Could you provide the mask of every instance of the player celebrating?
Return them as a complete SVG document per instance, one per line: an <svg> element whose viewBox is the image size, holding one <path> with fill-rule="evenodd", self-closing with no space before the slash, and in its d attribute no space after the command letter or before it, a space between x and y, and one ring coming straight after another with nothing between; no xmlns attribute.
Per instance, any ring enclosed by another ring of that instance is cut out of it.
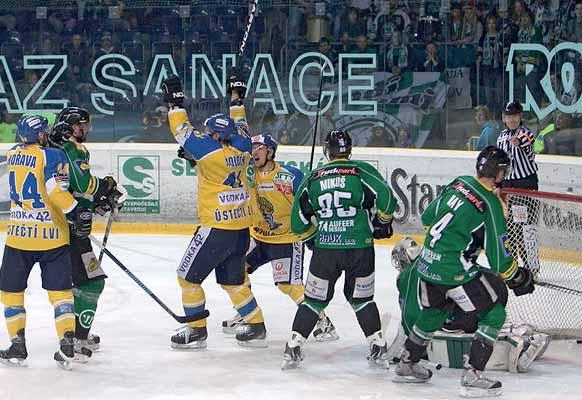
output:
<svg viewBox="0 0 582 400"><path fill-rule="evenodd" d="M420 301L424 307L414 325L405 343L400 363L396 370L395 382L426 382L431 378L432 372L419 364L435 332L442 326L455 303L463 312L479 312L478 328L474 336L470 352L461 381L461 396L496 395L501 393L501 382L488 379L482 373L493 351L493 347L506 316L504 305L500 300L505 290L504 284L496 275L505 280L518 296L534 291L532 274L528 270L518 267L509 250L504 214L501 202L492 190L507 174L510 162L506 152L494 146L487 146L478 156L476 166L477 177L463 176L457 178L430 204L422 215L422 222L428 228L423 250L416 262L416 268L420 276ZM471 246L479 233L484 236L485 250L489 263L489 273L482 273L472 258Z"/></svg>
<svg viewBox="0 0 582 400"><path fill-rule="evenodd" d="M389 357L399 356L398 352L409 334L423 308L418 299L420 284L419 274L413 263L423 249L412 239L407 237L400 240L394 247L392 251L392 264L399 273L397 281L401 311L401 319L400 328L388 350ZM513 329L502 331L495 345L489 364L498 369L508 370L513 373L526 372L535 359L539 358L545 351L550 341L548 335L531 331L526 334L516 334ZM473 334L477 329L477 315L473 313L464 313L457 307L449 316L453 319L443 327L443 331L436 331L433 341L440 341L443 345L436 344L428 349L427 356L429 360L438 363L442 363L449 366L463 368L462 352L450 350L472 339ZM507 299L507 290L500 286L502 292L499 300L504 306ZM475 254L475 260L482 247L477 246Z"/></svg>
<svg viewBox="0 0 582 400"><path fill-rule="evenodd" d="M69 189L79 204L90 209L94 208L103 215L114 207L120 207L123 200L122 193L117 187L115 180L110 176L100 179L91 174L89 161L90 157L89 151L83 144L87 139L91 129L90 115L86 109L75 107L67 107L60 112L55 121L55 125L49 136L49 142L52 147L59 148L65 152L70 166L70 176ZM106 275L95 255L89 238L71 235L70 249L73 271L76 328L75 333L75 360L79 362L86 362L91 355L91 351L98 350L100 343L100 336L89 334L95 315L99 298L104 288Z"/></svg>
<svg viewBox="0 0 582 400"><path fill-rule="evenodd" d="M279 290L290 297L298 305L304 301L303 270L303 244L299 236L291 232L291 209L295 194L304 176L298 169L289 166L285 166L274 160L278 144L269 134L263 133L252 137L252 153L254 164L251 185L254 191L259 215L255 215L254 222L250 232L252 238L251 249L246 258L246 270L250 274L264 264L271 263L273 270L273 279ZM335 340L339 338L329 318L323 312L312 335L318 340ZM227 333L232 333L242 320L238 314L233 320L223 322L223 330ZM303 236L312 236L315 231L314 227ZM245 283L251 285L247 275L245 275Z"/></svg>
<svg viewBox="0 0 582 400"><path fill-rule="evenodd" d="M301 347L319 319L319 315L333 298L335 282L345 272L344 294L355 312L359 324L370 346L369 363L388 367L386 342L382 334L378 309L374 301L374 239L392 236L392 215L396 206L396 201L390 189L378 171L365 161L350 161L352 147L350 137L346 132L333 130L327 134L323 151L330 162L312 171L305 179L297 191L293 204L291 225L293 232L301 236L310 231L315 223L317 229L314 235L314 247L305 289L305 301L299 306L293 323L291 336L285 347L283 369L297 367L303 358Z"/></svg>
<svg viewBox="0 0 582 400"><path fill-rule="evenodd" d="M42 287L48 291L49 300L53 305L57 333L60 340L60 347L53 357L60 367L71 370L74 353L74 334L75 329L69 246L69 230L67 219L71 225L73 234L85 237L90 233L90 211L77 203L68 191L69 167L66 156L59 150L47 148L48 122L44 117L33 115L24 117L17 124L17 135L22 143L13 147L7 154L7 174L9 179L11 205L6 242L0 272L0 298L4 306L4 314L12 344L7 350L0 351L0 362L11 365L22 365L28 356L25 340L26 314L24 306L24 294L31 269L38 262L42 271Z"/></svg>
<svg viewBox="0 0 582 400"><path fill-rule="evenodd" d="M266 347L266 331L262 313L250 288L244 284L244 262L250 239L249 232L252 214L246 171L250 161L251 143L250 138L237 134L235 120L221 113L206 119L205 125L209 133L204 134L193 128L183 107L184 96L179 78L171 75L163 83L164 99L169 103L170 109L168 116L170 129L176 140L195 160L199 185L198 206L201 226L197 229L178 268L178 279L182 292L182 300L186 316L205 310L205 296L201 284L214 268L217 281L228 294L235 308L246 322L245 329L237 332L236 337L238 343L243 346ZM207 336L206 319L189 323L181 332L171 337L172 348L205 348ZM231 113L239 123L245 124L244 106L237 90L231 92Z"/></svg>

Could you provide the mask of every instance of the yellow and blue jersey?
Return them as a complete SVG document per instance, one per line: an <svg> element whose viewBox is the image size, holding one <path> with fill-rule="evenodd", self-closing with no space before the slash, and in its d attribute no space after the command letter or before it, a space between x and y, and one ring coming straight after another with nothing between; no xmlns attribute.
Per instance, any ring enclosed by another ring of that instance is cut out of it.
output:
<svg viewBox="0 0 582 400"><path fill-rule="evenodd" d="M198 178L198 212L202 226L228 230L238 230L250 227L252 216L252 208L248 189L247 168L250 162L251 139L241 135L233 135L229 144L224 144L204 134L193 128L184 109L174 109L167 114L171 131L177 142L196 158L196 170Z"/></svg>
<svg viewBox="0 0 582 400"><path fill-rule="evenodd" d="M304 175L298 169L275 162L275 166L272 171L265 173L255 170L254 176L255 202L258 215L254 218L251 230L251 236L259 241L273 244L294 243L302 238L292 232L290 223L293 200ZM302 237L310 236L314 232L310 232Z"/></svg>
<svg viewBox="0 0 582 400"><path fill-rule="evenodd" d="M69 229L65 214L73 210L78 203L68 191L69 181L69 165L65 154L60 150L52 148L44 148L37 144L18 144L7 153L7 172L9 180L11 204L7 235L6 245L17 249L35 251L49 250L69 244Z"/></svg>

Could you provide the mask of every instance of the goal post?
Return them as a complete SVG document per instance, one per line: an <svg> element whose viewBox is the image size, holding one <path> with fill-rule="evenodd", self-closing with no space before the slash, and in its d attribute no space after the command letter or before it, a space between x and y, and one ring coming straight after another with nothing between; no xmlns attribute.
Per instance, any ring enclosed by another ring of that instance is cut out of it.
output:
<svg viewBox="0 0 582 400"><path fill-rule="evenodd" d="M510 247L520 266L531 269L539 283L532 294L516 297L511 290L508 302L508 321L516 325L525 324L530 325L536 330L549 334L554 338L582 338L582 196L569 194L506 188L502 190L502 196L507 206L507 228Z"/></svg>

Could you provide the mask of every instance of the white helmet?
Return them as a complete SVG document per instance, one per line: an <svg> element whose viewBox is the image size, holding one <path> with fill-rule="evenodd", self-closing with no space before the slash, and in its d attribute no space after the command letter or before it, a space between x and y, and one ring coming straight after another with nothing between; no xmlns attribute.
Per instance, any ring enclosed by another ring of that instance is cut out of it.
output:
<svg viewBox="0 0 582 400"><path fill-rule="evenodd" d="M405 269L408 268L419 255L422 249L415 240L409 237L405 237L397 242L393 248L391 253L392 265L400 272Z"/></svg>

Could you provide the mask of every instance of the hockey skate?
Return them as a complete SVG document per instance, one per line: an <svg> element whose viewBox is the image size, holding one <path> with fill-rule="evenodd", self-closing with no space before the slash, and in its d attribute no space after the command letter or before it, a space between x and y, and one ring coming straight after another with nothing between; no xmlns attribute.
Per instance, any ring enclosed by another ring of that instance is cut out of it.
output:
<svg viewBox="0 0 582 400"><path fill-rule="evenodd" d="M461 386L460 393L461 397L490 397L502 395L502 386L501 382L484 377L482 372L473 368L469 368L464 370L461 380Z"/></svg>
<svg viewBox="0 0 582 400"><path fill-rule="evenodd" d="M65 332L63 339L60 342L60 346L58 351L54 353L54 359L59 367L65 370L72 370L72 364L74 357L74 333L70 331Z"/></svg>
<svg viewBox="0 0 582 400"><path fill-rule="evenodd" d="M535 334L529 339L529 343L526 342L526 349L521 354L517 363L517 371L521 373L527 372L532 363L544 353L549 345L551 339L549 335L545 334Z"/></svg>
<svg viewBox="0 0 582 400"><path fill-rule="evenodd" d="M206 339L207 339L207 327L194 328L186 326L181 329L176 334L171 337L171 347L175 349L185 350L194 349L203 349L207 347Z"/></svg>
<svg viewBox="0 0 582 400"><path fill-rule="evenodd" d="M0 350L0 363L4 364L4 365L21 367L26 365L25 361L28 356L26 346L24 330L20 330L17 335L12 341L11 345L8 349L4 350Z"/></svg>
<svg viewBox="0 0 582 400"><path fill-rule="evenodd" d="M243 347L249 347L262 348L267 347L266 334L266 330L264 322L257 323L243 324L239 325L236 331L236 339L238 344Z"/></svg>
<svg viewBox="0 0 582 400"><path fill-rule="evenodd" d="M429 381L432 376L432 371L429 369L418 363L411 362L409 352L404 350L401 357L400 362L395 371L396 376L393 378L393 382L400 383L424 383Z"/></svg>
<svg viewBox="0 0 582 400"><path fill-rule="evenodd" d="M303 359L303 354L301 349L301 345L305 343L306 339L299 334L295 332L293 332L290 340L286 344L283 356L284 360L281 369L283 370L294 369L299 367Z"/></svg>
<svg viewBox="0 0 582 400"><path fill-rule="evenodd" d="M93 352L99 351L100 347L100 336L92 334L89 334L87 338L87 344L86 348L87 348Z"/></svg>
<svg viewBox="0 0 582 400"><path fill-rule="evenodd" d="M223 333L231 335L235 335L237 330L237 327L246 324L243 318L237 312L231 319L222 321L222 329Z"/></svg>
<svg viewBox="0 0 582 400"><path fill-rule="evenodd" d="M387 349L387 344L380 331L371 335L367 338L370 348L368 353L367 358L369 365L373 367L378 366L382 368L389 369L389 359Z"/></svg>
<svg viewBox="0 0 582 400"><path fill-rule="evenodd" d="M74 357L73 361L79 363L83 364L88 362L92 355L92 351L89 349L88 345L87 340L82 340L75 338L74 341Z"/></svg>
<svg viewBox="0 0 582 400"><path fill-rule="evenodd" d="M335 327L328 316L323 313L317 323L313 332L313 336L316 340L321 342L338 340L339 336L336 331Z"/></svg>

